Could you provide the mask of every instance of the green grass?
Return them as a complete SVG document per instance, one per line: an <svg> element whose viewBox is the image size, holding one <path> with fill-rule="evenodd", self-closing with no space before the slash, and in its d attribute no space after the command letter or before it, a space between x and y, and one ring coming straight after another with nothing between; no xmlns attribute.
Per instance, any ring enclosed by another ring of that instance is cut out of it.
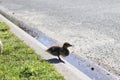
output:
<svg viewBox="0 0 120 80"><path fill-rule="evenodd" d="M3 47L4 49L2 54L0 54L0 80L64 80L64 77L56 71L53 65L45 61L43 61L39 55L35 54L35 51L33 50L29 47L22 41L18 39L15 35L10 32L10 28L5 23L0 20L0 38L3 43L4 47Z"/></svg>

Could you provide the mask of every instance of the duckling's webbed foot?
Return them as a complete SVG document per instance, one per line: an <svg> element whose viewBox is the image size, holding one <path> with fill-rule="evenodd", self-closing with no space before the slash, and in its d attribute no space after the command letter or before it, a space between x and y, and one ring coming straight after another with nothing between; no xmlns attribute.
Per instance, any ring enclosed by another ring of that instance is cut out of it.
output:
<svg viewBox="0 0 120 80"><path fill-rule="evenodd" d="M59 61L65 63L60 57L59 55L58 57Z"/></svg>

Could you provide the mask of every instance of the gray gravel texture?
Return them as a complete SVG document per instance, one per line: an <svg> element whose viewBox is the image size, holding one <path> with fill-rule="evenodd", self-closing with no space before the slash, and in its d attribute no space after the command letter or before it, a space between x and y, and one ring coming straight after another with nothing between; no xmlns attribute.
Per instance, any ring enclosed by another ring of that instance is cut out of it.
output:
<svg viewBox="0 0 120 80"><path fill-rule="evenodd" d="M62 44L62 43L66 41L69 42L74 45L74 48L71 48L71 52L72 51L82 57L93 61L100 65L109 71L119 76L120 78L120 64L119 66L120 60L120 0L48 0L0 0L0 5L9 10L9 13L28 24L33 27L37 28L44 33L50 37L56 40Z"/></svg>

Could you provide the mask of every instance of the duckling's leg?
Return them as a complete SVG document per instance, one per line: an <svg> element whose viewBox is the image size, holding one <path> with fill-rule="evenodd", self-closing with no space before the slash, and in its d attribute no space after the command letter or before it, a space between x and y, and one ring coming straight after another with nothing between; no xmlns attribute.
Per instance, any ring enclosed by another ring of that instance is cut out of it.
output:
<svg viewBox="0 0 120 80"><path fill-rule="evenodd" d="M66 63L59 57L61 56L58 56L59 60L64 63Z"/></svg>
<svg viewBox="0 0 120 80"><path fill-rule="evenodd" d="M59 55L58 57L60 61L62 60Z"/></svg>

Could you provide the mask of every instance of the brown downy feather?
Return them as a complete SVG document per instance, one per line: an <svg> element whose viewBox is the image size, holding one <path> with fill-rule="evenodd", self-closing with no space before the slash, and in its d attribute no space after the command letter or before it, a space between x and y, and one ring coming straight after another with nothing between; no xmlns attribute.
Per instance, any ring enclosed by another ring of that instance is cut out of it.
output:
<svg viewBox="0 0 120 80"><path fill-rule="evenodd" d="M65 57L69 55L69 50L67 48L71 46L72 46L72 45L68 43L64 43L62 47L57 46L53 46L48 49L47 48L47 52L48 52L53 55L56 56L58 56L59 60L61 60L59 56L61 55L61 56Z"/></svg>

